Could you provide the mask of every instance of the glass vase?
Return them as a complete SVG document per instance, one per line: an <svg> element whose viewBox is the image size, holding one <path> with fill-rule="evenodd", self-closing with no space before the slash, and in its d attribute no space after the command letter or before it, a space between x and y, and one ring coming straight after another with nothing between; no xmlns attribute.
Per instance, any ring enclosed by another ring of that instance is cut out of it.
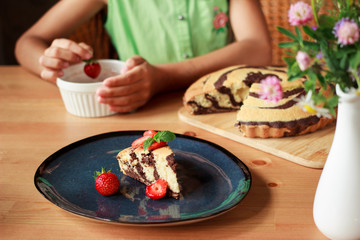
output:
<svg viewBox="0 0 360 240"><path fill-rule="evenodd" d="M316 191L313 208L313 215L315 223L319 230L327 237L331 239L360 239L360 96L355 94L349 94L342 92L339 86L336 86L336 92L340 98L338 108L336 128L334 137L331 148L322 172Z"/></svg>

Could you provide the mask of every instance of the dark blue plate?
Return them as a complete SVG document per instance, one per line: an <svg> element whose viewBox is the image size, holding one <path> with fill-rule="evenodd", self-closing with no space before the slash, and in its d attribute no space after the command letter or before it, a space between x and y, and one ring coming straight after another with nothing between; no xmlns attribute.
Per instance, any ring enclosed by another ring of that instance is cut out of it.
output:
<svg viewBox="0 0 360 240"><path fill-rule="evenodd" d="M235 156L223 148L211 142L180 134L176 134L177 138L168 144L174 152L178 166L177 171L179 181L182 187L182 197L178 200L166 197L159 200L152 200L145 195L145 185L121 173L116 157L119 151L129 146L136 139L142 136L143 131L122 131L106 133L90 137L73 143L59 150L46 159L37 170L34 178L35 186L44 197L54 204L70 212L89 218L116 223L136 225L170 225L188 223L207 219L216 216L233 208L247 195L251 185L251 175L246 165ZM119 178L121 186L119 192L113 196L105 197L99 194L94 187L94 172L102 168L111 169Z"/></svg>

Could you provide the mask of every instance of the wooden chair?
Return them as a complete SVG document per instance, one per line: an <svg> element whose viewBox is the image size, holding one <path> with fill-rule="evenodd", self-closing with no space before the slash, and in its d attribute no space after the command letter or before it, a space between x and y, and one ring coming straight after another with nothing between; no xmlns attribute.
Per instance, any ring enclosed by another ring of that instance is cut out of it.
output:
<svg viewBox="0 0 360 240"><path fill-rule="evenodd" d="M271 37L273 54L272 59L272 65L286 65L282 58L286 56L285 49L279 48L278 45L279 43L289 41L290 39L278 31L276 27L280 26L287 29L292 31L295 28L289 24L288 19L288 13L291 4L298 2L299 0L260 0L260 3L267 22L269 32ZM324 0L324 6L320 12L321 13L333 8L332 2L329 0ZM302 1L311 4L309 0L300 0Z"/></svg>
<svg viewBox="0 0 360 240"><path fill-rule="evenodd" d="M288 22L288 15L287 13L289 9L290 5L290 0L260 0L261 5L268 27L272 43L272 65L283 65L285 64L282 58L285 54L285 50L278 47L278 44L281 42L288 41L289 39L278 31L275 27L280 26L289 29L290 25Z"/></svg>

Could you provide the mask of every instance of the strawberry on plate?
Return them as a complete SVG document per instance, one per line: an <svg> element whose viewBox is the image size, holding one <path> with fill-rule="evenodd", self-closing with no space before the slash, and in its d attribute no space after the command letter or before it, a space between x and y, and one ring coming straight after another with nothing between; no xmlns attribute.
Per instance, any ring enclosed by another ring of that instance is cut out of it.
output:
<svg viewBox="0 0 360 240"><path fill-rule="evenodd" d="M144 132L142 137L141 137L137 139L131 144L133 148L134 147L137 147L143 145L143 144L147 139L152 138L154 137L157 132L153 130L148 130Z"/></svg>
<svg viewBox="0 0 360 240"><path fill-rule="evenodd" d="M143 148L148 150L152 150L166 146L167 146L167 142L172 140L175 138L175 134L169 131L163 131L157 132L153 130L148 130L143 133L143 136L135 140L131 145L131 146L135 148L136 147L143 146Z"/></svg>
<svg viewBox="0 0 360 240"><path fill-rule="evenodd" d="M167 146L167 142L162 142L164 141L158 142L155 141L146 149L150 151L156 149L166 146Z"/></svg>
<svg viewBox="0 0 360 240"><path fill-rule="evenodd" d="M98 77L101 71L101 65L96 61L92 59L88 59L90 60L85 60L83 61L87 64L84 65L84 71L86 75L94 79Z"/></svg>
<svg viewBox="0 0 360 240"><path fill-rule="evenodd" d="M136 147L142 146L145 141L149 138L152 138L148 136L143 136L137 139L132 142L131 146L135 148Z"/></svg>
<svg viewBox="0 0 360 240"><path fill-rule="evenodd" d="M144 136L154 137L154 136L157 132L153 130L148 130L144 132L143 135Z"/></svg>
<svg viewBox="0 0 360 240"><path fill-rule="evenodd" d="M97 171L96 172L94 177L95 181L95 187L98 192L103 196L107 196L115 194L118 190L120 185L120 183L117 176L109 170L107 172L105 168L102 168L101 172Z"/></svg>
<svg viewBox="0 0 360 240"><path fill-rule="evenodd" d="M162 198L166 195L167 187L167 182L163 179L158 179L157 181L151 184L146 187L146 195L152 199L156 200Z"/></svg>

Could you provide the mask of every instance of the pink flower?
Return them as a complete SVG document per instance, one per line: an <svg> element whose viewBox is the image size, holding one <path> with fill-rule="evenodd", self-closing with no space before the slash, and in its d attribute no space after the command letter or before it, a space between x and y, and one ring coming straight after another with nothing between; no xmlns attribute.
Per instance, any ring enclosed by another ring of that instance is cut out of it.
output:
<svg viewBox="0 0 360 240"><path fill-rule="evenodd" d="M298 51L296 56L296 60L298 64L301 71L303 71L307 69L311 64L311 60L309 56L306 52L300 51Z"/></svg>
<svg viewBox="0 0 360 240"><path fill-rule="evenodd" d="M269 102L277 103L278 101L282 99L283 93L279 78L278 78L275 76L269 76L262 80L261 83L260 90L259 92L260 98Z"/></svg>
<svg viewBox="0 0 360 240"><path fill-rule="evenodd" d="M334 35L338 38L338 43L343 46L353 44L359 40L359 27L354 20L350 20L347 18L343 18L337 22L333 30Z"/></svg>
<svg viewBox="0 0 360 240"><path fill-rule="evenodd" d="M312 9L310 5L301 1L291 5L288 13L289 21L292 26L304 25L310 21L312 20L313 16Z"/></svg>

